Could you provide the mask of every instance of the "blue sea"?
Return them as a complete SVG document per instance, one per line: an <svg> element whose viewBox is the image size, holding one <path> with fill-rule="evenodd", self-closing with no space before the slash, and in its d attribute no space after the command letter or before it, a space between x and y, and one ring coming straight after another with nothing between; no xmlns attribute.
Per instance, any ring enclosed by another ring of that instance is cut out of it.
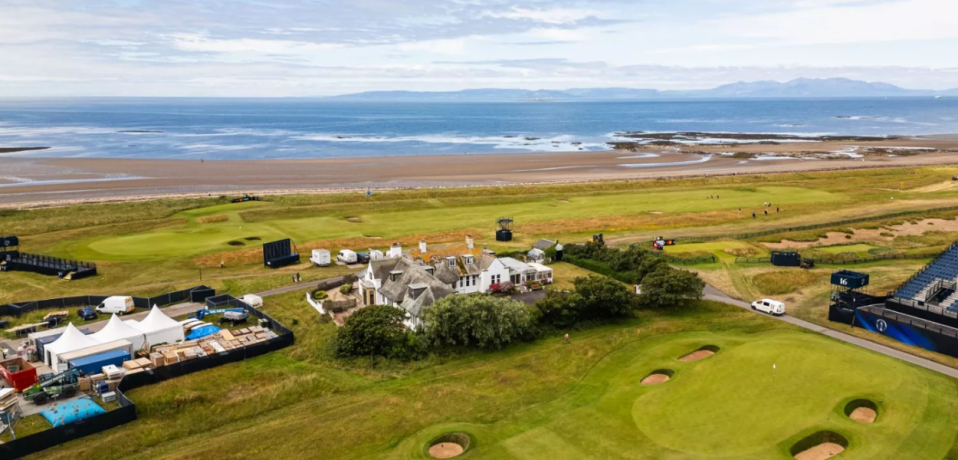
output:
<svg viewBox="0 0 958 460"><path fill-rule="evenodd" d="M543 151L605 151L617 132L629 131L664 132L688 131L814 135L917 135L958 133L958 99L942 98L737 100L667 100L604 102L455 103L351 103L306 99L141 99L0 99L0 147L49 146L48 150L8 154L23 157L137 158L144 159L285 159L438 154L445 155Z"/></svg>

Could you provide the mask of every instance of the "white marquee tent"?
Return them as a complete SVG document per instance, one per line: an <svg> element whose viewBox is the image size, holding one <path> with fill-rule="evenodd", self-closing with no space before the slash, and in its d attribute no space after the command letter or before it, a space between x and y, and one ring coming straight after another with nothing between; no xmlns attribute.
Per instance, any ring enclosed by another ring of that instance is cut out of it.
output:
<svg viewBox="0 0 958 460"><path fill-rule="evenodd" d="M146 341L151 347L158 344L165 343L172 343L185 340L185 337L183 325L164 314L157 306L154 306L147 317L138 322L132 320L124 322L139 330L145 337Z"/></svg>
<svg viewBox="0 0 958 460"><path fill-rule="evenodd" d="M66 328L60 338L44 347L44 361L47 365L52 366L58 362L57 355L68 353L100 344L99 341L81 332L70 322Z"/></svg>
<svg viewBox="0 0 958 460"><path fill-rule="evenodd" d="M114 313L104 328L90 336L101 343L105 343L123 340L129 341L132 345L134 350L141 349L146 341L146 334L127 322L122 321Z"/></svg>

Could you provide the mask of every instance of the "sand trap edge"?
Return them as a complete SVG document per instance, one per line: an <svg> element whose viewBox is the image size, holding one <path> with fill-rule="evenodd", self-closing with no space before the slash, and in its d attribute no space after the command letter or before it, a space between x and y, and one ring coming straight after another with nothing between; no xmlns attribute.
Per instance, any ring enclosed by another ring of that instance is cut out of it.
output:
<svg viewBox="0 0 958 460"><path fill-rule="evenodd" d="M446 459L459 457L467 452L472 448L474 444L472 436L467 433L461 432L454 432L444 434L434 438L425 444L425 452L429 458ZM434 454L433 448L441 444L453 444L458 446L462 449L457 453L450 455L439 456Z"/></svg>

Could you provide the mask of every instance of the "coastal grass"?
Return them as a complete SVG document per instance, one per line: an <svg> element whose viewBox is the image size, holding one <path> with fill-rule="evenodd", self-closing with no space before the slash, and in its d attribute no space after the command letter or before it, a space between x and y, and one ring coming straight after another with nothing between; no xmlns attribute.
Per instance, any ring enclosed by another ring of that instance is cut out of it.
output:
<svg viewBox="0 0 958 460"><path fill-rule="evenodd" d="M958 424L958 389L952 379L737 308L703 301L675 311L642 311L635 320L572 332L570 345L556 335L494 353L463 350L410 363L379 360L339 360L332 357L331 340L337 329L304 303L297 293L267 299L265 310L294 330L298 339L292 348L131 391L128 395L137 405L138 421L27 457L51 459L247 458L265 454L279 458L422 459L428 442L445 433L462 432L473 438L469 458L498 459L608 458L660 459L787 458L790 445L812 430L834 430L851 441L843 459L944 458L952 448ZM881 416L874 425L856 424L841 413L847 401L864 397L879 403ZM678 358L705 345L718 346L719 352L701 362L680 362ZM672 380L652 388L638 382L657 368L673 370Z"/></svg>

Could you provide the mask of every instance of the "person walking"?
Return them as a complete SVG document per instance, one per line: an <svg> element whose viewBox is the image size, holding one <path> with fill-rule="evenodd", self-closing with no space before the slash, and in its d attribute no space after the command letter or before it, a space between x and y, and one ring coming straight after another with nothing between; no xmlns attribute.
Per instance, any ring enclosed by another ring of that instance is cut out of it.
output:
<svg viewBox="0 0 958 460"><path fill-rule="evenodd" d="M768 213L768 209L767 208L764 212L764 213L767 217Z"/></svg>
<svg viewBox="0 0 958 460"><path fill-rule="evenodd" d="M570 338L568 333L567 332L564 336L564 342L565 344L569 344L570 342Z"/></svg>
<svg viewBox="0 0 958 460"><path fill-rule="evenodd" d="M756 214L753 210L752 214L753 220L756 219Z"/></svg>
<svg viewBox="0 0 958 460"><path fill-rule="evenodd" d="M299 272L298 273L297 271L296 276L297 283L301 282L301 276Z"/></svg>
<svg viewBox="0 0 958 460"><path fill-rule="evenodd" d="M779 213L780 210L777 206L776 209L776 213Z"/></svg>

